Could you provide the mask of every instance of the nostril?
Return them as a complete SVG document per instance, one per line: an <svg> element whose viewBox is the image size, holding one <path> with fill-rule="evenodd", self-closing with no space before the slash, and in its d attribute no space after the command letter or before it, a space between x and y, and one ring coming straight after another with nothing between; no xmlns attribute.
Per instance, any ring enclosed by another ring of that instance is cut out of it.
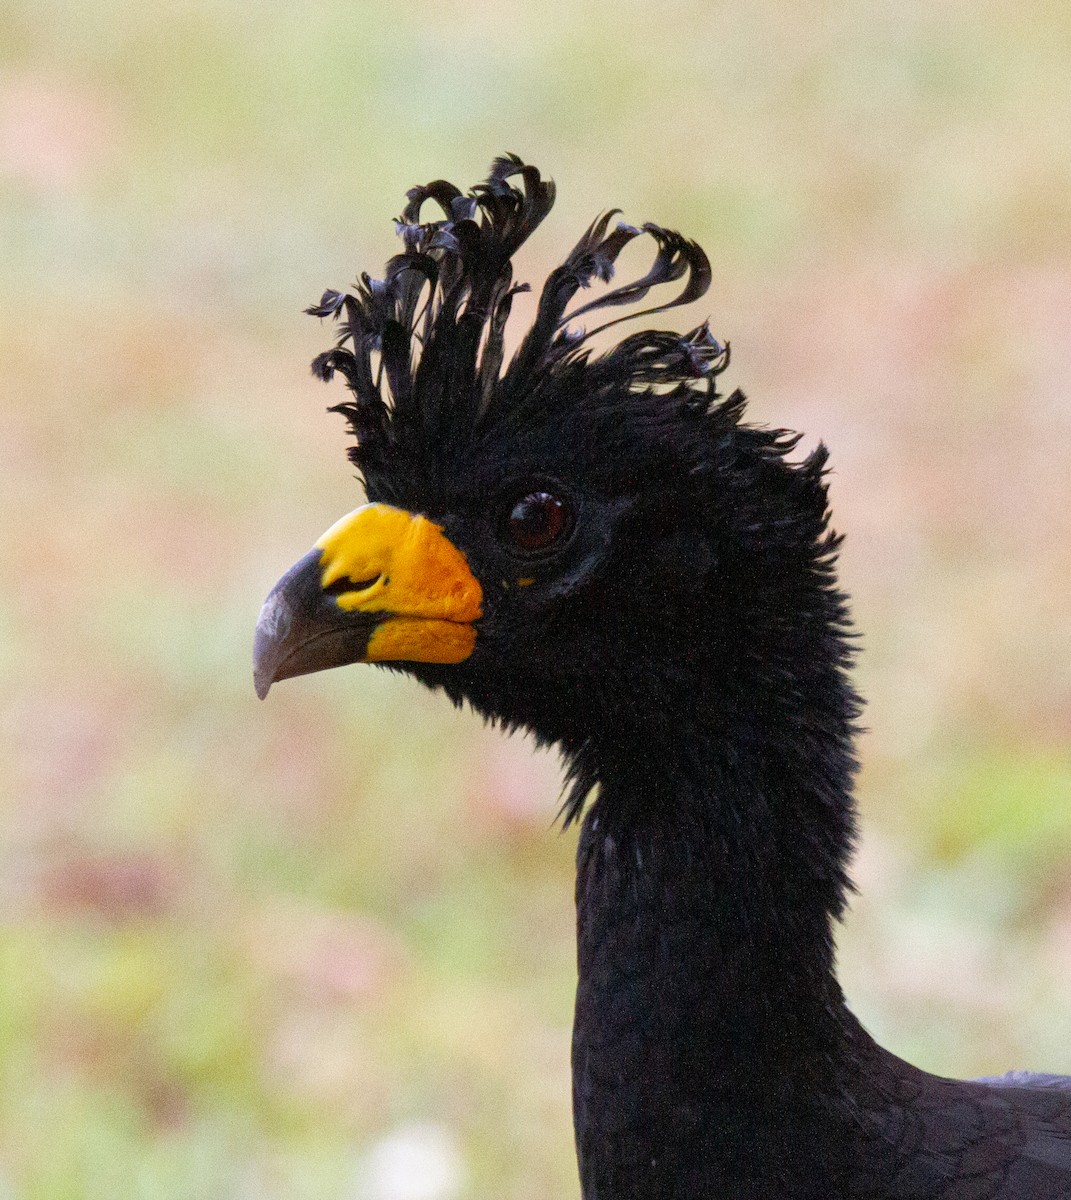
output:
<svg viewBox="0 0 1071 1200"><path fill-rule="evenodd" d="M371 587L383 577L380 573L366 579L357 581L344 577L327 586L323 589L326 594L336 596L352 592L365 590Z"/></svg>

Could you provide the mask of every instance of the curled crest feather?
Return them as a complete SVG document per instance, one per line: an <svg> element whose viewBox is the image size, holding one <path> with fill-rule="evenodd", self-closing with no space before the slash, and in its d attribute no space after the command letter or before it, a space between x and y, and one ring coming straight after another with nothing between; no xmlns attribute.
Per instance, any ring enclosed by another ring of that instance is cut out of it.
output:
<svg viewBox="0 0 1071 1200"><path fill-rule="evenodd" d="M366 478L382 474L390 456L401 445L434 468L444 443L459 444L563 369L580 365L611 374L632 390L655 390L694 395L706 407L717 397L712 382L728 363L728 346L716 341L705 323L687 334L646 330L632 335L593 360L588 340L613 325L692 302L706 293L711 281L710 263L701 247L677 233L650 223L637 227L614 220L619 210L606 211L593 221L562 264L550 273L542 288L534 321L504 368L506 326L515 296L530 286L513 281L512 257L548 214L555 200L555 184L513 154L494 159L487 178L466 193L444 179L411 189L396 228L404 249L386 263L382 280L363 273L352 292L328 291L306 312L338 323L337 344L313 360L312 371L325 381L342 374L353 397L332 409L345 415L357 442L350 455ZM646 273L569 310L576 293L596 283L610 284L621 250L643 235L655 242L655 258ZM624 309L644 301L652 290L684 281L672 298L639 311L626 311L587 330L576 324L577 319L605 309ZM443 215L427 220L423 209L431 203Z"/></svg>

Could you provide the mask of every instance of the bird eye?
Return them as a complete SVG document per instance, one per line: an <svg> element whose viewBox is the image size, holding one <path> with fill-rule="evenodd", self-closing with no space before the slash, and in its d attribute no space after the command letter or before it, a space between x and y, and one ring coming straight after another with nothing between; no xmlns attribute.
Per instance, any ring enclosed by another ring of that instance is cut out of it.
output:
<svg viewBox="0 0 1071 1200"><path fill-rule="evenodd" d="M546 491L532 491L516 501L509 513L506 523L506 532L513 547L525 553L533 553L547 550L565 539L573 528L573 514L571 508L564 500Z"/></svg>

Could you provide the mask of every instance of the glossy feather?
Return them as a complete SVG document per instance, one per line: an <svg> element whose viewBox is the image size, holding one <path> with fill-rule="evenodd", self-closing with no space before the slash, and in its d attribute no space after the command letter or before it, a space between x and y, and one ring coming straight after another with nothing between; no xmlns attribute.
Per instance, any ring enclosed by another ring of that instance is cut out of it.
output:
<svg viewBox="0 0 1071 1200"><path fill-rule="evenodd" d="M464 554L487 599L473 654L459 665L393 663L508 728L523 727L562 750L568 777L564 821L582 820L577 872L578 982L573 1048L574 1119L584 1200L705 1200L717 1197L897 1200L1050 1200L1071 1196L1071 1080L1018 1074L970 1083L929 1076L877 1046L847 1009L834 974L833 933L850 891L847 867L854 834L854 741L860 704L847 675L854 649L846 599L836 584L838 537L828 526L824 446L796 462L797 434L747 425L742 394L714 390L729 353L704 324L685 334L646 328L595 354L588 339L601 327L694 301L709 288L711 265L698 245L660 226L616 223L614 210L597 217L542 287L533 323L507 362L504 333L516 292L511 259L552 208L555 188L533 167L506 155L470 193L441 180L411 190L397 227L404 246L378 280L364 274L351 293L329 290L309 312L337 323L337 342L312 364L324 380L341 373L352 395L343 404L369 497L430 515ZM525 561L502 540L502 519L525 488L555 491L576 513L575 529L560 549ZM612 286L619 253L642 236L654 243L654 262L639 278ZM670 297L634 312L667 285Z"/></svg>

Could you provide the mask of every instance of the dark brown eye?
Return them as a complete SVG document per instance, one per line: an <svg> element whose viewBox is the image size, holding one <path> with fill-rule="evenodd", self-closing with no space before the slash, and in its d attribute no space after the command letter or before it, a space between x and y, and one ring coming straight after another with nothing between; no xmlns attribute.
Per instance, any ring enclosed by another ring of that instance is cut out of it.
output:
<svg viewBox="0 0 1071 1200"><path fill-rule="evenodd" d="M515 503L506 522L508 537L515 548L526 553L532 553L549 549L562 540L571 532L573 521L572 510L566 502L553 494L543 491L536 491L526 495Z"/></svg>

